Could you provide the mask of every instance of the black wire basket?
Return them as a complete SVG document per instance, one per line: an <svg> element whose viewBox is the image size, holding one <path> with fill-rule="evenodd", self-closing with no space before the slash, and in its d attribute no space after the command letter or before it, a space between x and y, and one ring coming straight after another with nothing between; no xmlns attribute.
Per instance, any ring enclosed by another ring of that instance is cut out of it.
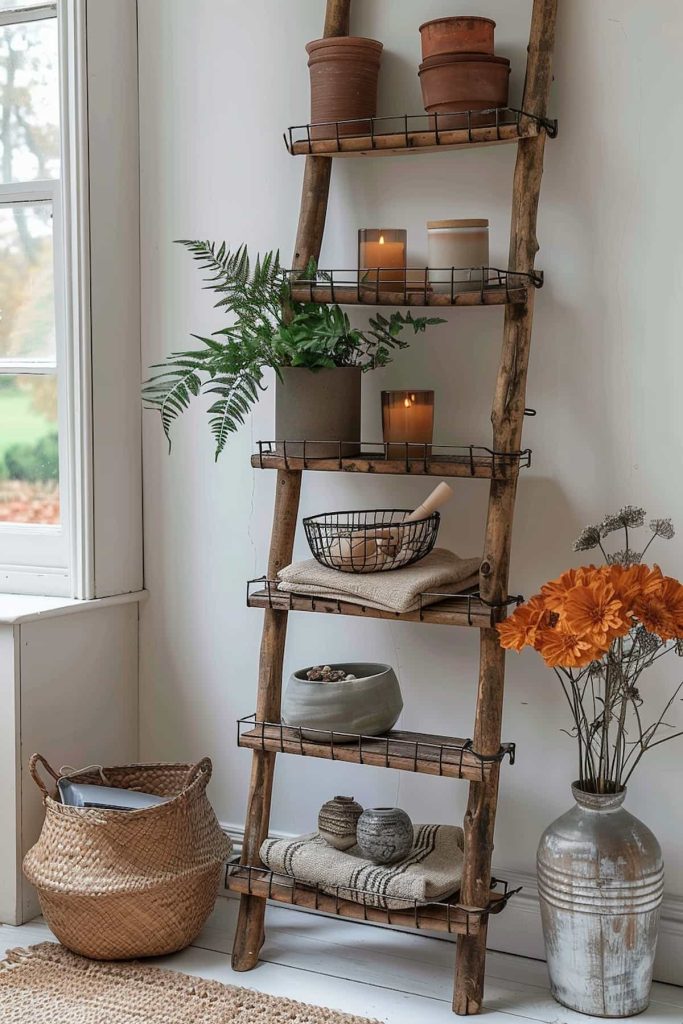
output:
<svg viewBox="0 0 683 1024"><path fill-rule="evenodd" d="M414 563L423 558L433 549L439 529L440 517L438 511L423 519L406 522L410 510L381 509L364 511L350 511L322 514L304 518L303 523L310 549L317 561L329 568L351 573L371 573L401 568Z"/></svg>

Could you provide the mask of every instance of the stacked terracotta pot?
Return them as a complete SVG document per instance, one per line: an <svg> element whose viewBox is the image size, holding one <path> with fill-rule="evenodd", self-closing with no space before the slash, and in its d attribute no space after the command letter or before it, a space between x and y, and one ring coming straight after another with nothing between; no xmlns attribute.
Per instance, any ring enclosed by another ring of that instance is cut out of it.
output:
<svg viewBox="0 0 683 1024"><path fill-rule="evenodd" d="M496 56L494 52L494 38L495 22L488 18L461 16L433 20L420 26L423 60L418 69L426 112L440 115L434 120L439 129L455 129L467 126L467 119L462 113L469 111L479 112L507 106L509 85L510 63L506 58ZM476 113L471 119L472 126L496 122L492 114Z"/></svg>
<svg viewBox="0 0 683 1024"><path fill-rule="evenodd" d="M361 37L342 36L326 38L309 42L306 47L309 57L308 61L311 83L311 120L314 125L310 136L315 139L370 134L371 130L370 118L376 116L378 79L383 44L375 40Z"/></svg>

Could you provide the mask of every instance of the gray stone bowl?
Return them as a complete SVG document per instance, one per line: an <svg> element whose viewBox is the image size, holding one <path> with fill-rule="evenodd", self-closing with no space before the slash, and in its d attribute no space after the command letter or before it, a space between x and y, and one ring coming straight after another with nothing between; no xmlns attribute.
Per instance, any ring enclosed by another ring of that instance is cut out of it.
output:
<svg viewBox="0 0 683 1024"><path fill-rule="evenodd" d="M392 729L401 714L403 703L399 683L394 671L389 665L370 663L345 663L330 666L356 676L355 680L336 682L317 682L306 679L307 668L297 671L289 678L282 705L282 720L285 725L319 731L303 731L304 738L324 743L331 739L329 733L334 732L334 743L353 742L356 735L381 735Z"/></svg>

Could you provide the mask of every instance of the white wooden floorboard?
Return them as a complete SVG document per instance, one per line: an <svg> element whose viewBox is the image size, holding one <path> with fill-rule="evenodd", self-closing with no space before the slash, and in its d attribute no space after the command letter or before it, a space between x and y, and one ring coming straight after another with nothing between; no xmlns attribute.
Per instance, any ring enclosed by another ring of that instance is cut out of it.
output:
<svg viewBox="0 0 683 1024"><path fill-rule="evenodd" d="M237 912L237 900L220 898L215 911L193 947L175 955L150 961L158 966L335 1009L392 1024L452 1024L451 995L455 949L451 942L394 930L378 928L270 905L267 912L267 939L258 968L244 975L232 971L229 958ZM489 1024L601 1024L600 1019L583 1016L559 1006L549 994L545 963L491 951L488 957L484 1019ZM656 983L650 1008L637 1019L645 1024L683 1024L683 989ZM52 933L41 919L20 927L0 926L0 952L53 939Z"/></svg>
<svg viewBox="0 0 683 1024"><path fill-rule="evenodd" d="M334 918L300 913L276 905L267 910L266 942L261 953L262 960L334 977L402 991L451 1003L455 950L452 943L429 937L362 925ZM545 963L492 952L487 960L485 1003L487 1008L537 1021L598 1024L601 1019L588 1017L559 1006L549 993ZM236 913L236 901L224 900L219 903L210 924L198 941L225 950L230 948ZM660 1004L659 991L671 989L680 998L683 992L671 986L658 986L652 1007L642 1019L654 1014L663 1021L681 1022L676 1002Z"/></svg>
<svg viewBox="0 0 683 1024"><path fill-rule="evenodd" d="M55 941L53 934L42 919L37 919L29 923L18 927L6 925L0 925L0 953L3 957L8 950L19 947L23 948L47 941Z"/></svg>

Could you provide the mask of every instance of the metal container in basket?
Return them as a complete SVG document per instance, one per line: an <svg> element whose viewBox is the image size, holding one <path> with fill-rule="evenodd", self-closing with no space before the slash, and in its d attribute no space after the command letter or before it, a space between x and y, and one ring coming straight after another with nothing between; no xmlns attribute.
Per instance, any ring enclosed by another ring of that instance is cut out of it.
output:
<svg viewBox="0 0 683 1024"><path fill-rule="evenodd" d="M370 573L401 568L414 563L426 556L434 548L441 517L437 511L423 519L406 521L412 511L403 509L380 509L364 511L350 511L322 514L304 518L303 523L310 550L318 562L332 569L355 573Z"/></svg>

